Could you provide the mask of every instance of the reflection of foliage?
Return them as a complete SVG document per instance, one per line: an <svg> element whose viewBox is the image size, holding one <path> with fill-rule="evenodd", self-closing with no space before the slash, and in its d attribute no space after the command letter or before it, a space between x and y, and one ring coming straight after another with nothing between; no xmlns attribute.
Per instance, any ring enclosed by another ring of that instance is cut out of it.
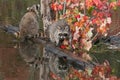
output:
<svg viewBox="0 0 120 80"><path fill-rule="evenodd" d="M88 68L85 69L85 71L77 70L73 68L70 68L70 69L64 80L108 80L106 79L111 80L117 80L119 79L115 76L112 76L111 73L111 68L108 61L106 59L103 64L96 66L92 69ZM62 80L59 76L51 72L50 75L53 79L54 80Z"/></svg>
<svg viewBox="0 0 120 80"><path fill-rule="evenodd" d="M111 51L107 48L107 44L106 46L103 42L101 42L98 44L93 46L91 49L90 53L107 53Z"/></svg>
<svg viewBox="0 0 120 80"><path fill-rule="evenodd" d="M120 68L119 68L120 66L119 63L120 63L120 60L119 59L120 59L120 54L119 55L120 51L119 50L110 50L110 49L106 49L107 48L106 45L103 44L99 44L92 47L92 49L90 50L90 53L92 53L92 54L90 54L93 57L93 61L96 61L96 62L102 63L104 60L107 60L110 61L110 64L112 68L112 74L116 75L116 76L120 76L120 73L119 72L120 72ZM93 53L95 53L93 54ZM105 47L106 47L106 48Z"/></svg>
<svg viewBox="0 0 120 80"><path fill-rule="evenodd" d="M106 36L109 29L109 25L111 24L111 14L110 10L115 9L120 5L120 1L118 0L118 2L111 0L113 1L103 0L52 0L51 5L50 3L51 8L56 15L56 20L58 20L62 18L66 19L70 26L72 35L73 37L72 45L73 49L77 49L76 48L80 49L84 49L88 51L90 50L92 46L92 42L98 37L99 38L101 36ZM67 46L62 46L62 48L64 48ZM94 35L93 33L92 31L94 31ZM100 35L99 37L97 36Z"/></svg>

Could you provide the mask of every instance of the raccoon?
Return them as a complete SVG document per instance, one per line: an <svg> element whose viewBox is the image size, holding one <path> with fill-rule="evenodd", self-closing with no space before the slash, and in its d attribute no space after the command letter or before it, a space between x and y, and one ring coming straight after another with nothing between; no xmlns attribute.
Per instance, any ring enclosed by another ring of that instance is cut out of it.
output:
<svg viewBox="0 0 120 80"><path fill-rule="evenodd" d="M64 40L65 39L69 40L71 44L71 40L72 38L71 37L70 28L66 21L63 19L60 20L52 24L48 27L50 29L48 29L50 41L56 44L56 46L60 46Z"/></svg>
<svg viewBox="0 0 120 80"><path fill-rule="evenodd" d="M38 34L39 28L38 18L39 16L39 11L40 5L38 4L39 5L34 5L30 7L27 8L27 12L28 11L22 18L19 24L20 35L20 39L21 38L24 40L29 39L35 37L37 37L39 33Z"/></svg>

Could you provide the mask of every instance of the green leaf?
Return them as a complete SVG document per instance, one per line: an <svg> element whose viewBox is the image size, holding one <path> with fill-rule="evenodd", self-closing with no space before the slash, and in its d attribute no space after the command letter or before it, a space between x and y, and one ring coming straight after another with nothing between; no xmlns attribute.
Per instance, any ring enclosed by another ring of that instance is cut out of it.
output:
<svg viewBox="0 0 120 80"><path fill-rule="evenodd" d="M94 10L94 6L93 5L90 9L89 7L88 14L89 15L91 15L93 10Z"/></svg>

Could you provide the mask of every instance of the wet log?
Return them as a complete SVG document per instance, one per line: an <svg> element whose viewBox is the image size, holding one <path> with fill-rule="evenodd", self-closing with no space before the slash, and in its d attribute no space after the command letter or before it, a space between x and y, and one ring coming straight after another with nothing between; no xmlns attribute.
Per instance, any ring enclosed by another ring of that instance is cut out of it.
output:
<svg viewBox="0 0 120 80"><path fill-rule="evenodd" d="M15 26L11 25L6 25L4 26L0 26L0 29L5 32L14 36L17 38L19 35L19 28Z"/></svg>
<svg viewBox="0 0 120 80"><path fill-rule="evenodd" d="M53 43L49 41L44 39L45 38L36 38L38 39L34 39L34 43L35 42L42 44L45 48L46 51L54 54L60 57L66 57L68 61L70 61L72 63L78 64L77 65L82 67L84 70L86 67L93 68L94 65L96 65L98 64L92 61L87 61L74 54L70 51L66 50L64 50L56 46L55 47L55 43L54 45Z"/></svg>

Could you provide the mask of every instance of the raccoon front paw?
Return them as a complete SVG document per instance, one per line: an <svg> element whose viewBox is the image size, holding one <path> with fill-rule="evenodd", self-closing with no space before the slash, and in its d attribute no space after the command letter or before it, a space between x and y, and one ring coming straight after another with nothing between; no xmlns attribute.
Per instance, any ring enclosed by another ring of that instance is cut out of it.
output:
<svg viewBox="0 0 120 80"><path fill-rule="evenodd" d="M37 34L32 37L34 38L38 38L40 36L38 32Z"/></svg>
<svg viewBox="0 0 120 80"><path fill-rule="evenodd" d="M57 42L55 43L57 47L61 46L61 43L59 42Z"/></svg>
<svg viewBox="0 0 120 80"><path fill-rule="evenodd" d="M56 41L55 44L58 48L59 44L58 41L57 43Z"/></svg>
<svg viewBox="0 0 120 80"><path fill-rule="evenodd" d="M35 38L38 38L40 35L38 32L35 36Z"/></svg>

